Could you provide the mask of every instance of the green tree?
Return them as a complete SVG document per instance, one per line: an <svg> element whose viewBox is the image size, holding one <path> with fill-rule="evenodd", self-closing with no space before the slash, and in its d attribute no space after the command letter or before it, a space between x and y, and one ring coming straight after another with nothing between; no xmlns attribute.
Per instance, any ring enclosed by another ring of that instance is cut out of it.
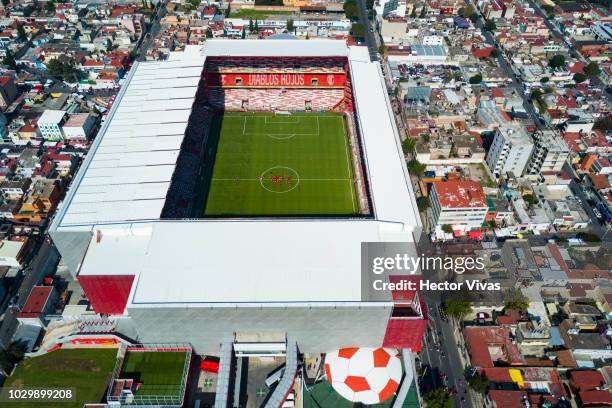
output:
<svg viewBox="0 0 612 408"><path fill-rule="evenodd" d="M363 24L359 23L353 23L351 27L351 34L355 37L364 37L365 33L365 29Z"/></svg>
<svg viewBox="0 0 612 408"><path fill-rule="evenodd" d="M18 40L22 41L26 41L28 38L22 23L18 23L17 28L18 36Z"/></svg>
<svg viewBox="0 0 612 408"><path fill-rule="evenodd" d="M6 7L10 4L10 0L2 0L2 3L4 7Z"/></svg>
<svg viewBox="0 0 612 408"><path fill-rule="evenodd" d="M542 5L542 9L544 9L547 14L550 15L554 12L554 7L553 5L545 4L546 5Z"/></svg>
<svg viewBox="0 0 612 408"><path fill-rule="evenodd" d="M294 21L292 19L288 19L290 20L287 20L286 27L287 31L290 33L294 32Z"/></svg>
<svg viewBox="0 0 612 408"><path fill-rule="evenodd" d="M424 143L429 143L430 139L430 135L427 133L423 133L422 135L421 133L421 138Z"/></svg>
<svg viewBox="0 0 612 408"><path fill-rule="evenodd" d="M548 82L549 82L549 78L547 77L542 77L540 80L541 83L544 84Z"/></svg>
<svg viewBox="0 0 612 408"><path fill-rule="evenodd" d="M576 83L581 83L587 80L588 79L586 75L583 73L577 72L579 73L574 74L573 79Z"/></svg>
<svg viewBox="0 0 612 408"><path fill-rule="evenodd" d="M548 64L552 69L556 69L564 67L565 65L566 60L564 56L560 54L555 55L549 59L549 63Z"/></svg>
<svg viewBox="0 0 612 408"><path fill-rule="evenodd" d="M58 77L62 76L63 68L63 64L57 59L52 59L46 64L49 75L56 77Z"/></svg>
<svg viewBox="0 0 612 408"><path fill-rule="evenodd" d="M367 10L372 10L374 6L374 0L366 0L366 6Z"/></svg>
<svg viewBox="0 0 612 408"><path fill-rule="evenodd" d="M521 292L517 291L513 291L508 294L504 302L504 306L506 310L525 311L529 308L529 301Z"/></svg>
<svg viewBox="0 0 612 408"><path fill-rule="evenodd" d="M585 75L589 78L593 78L598 76L600 73L600 69L597 63L593 62L590 63L584 67L583 71Z"/></svg>
<svg viewBox="0 0 612 408"><path fill-rule="evenodd" d="M51 1L47 1L45 5L45 10L49 13L54 13L56 10L55 4Z"/></svg>
<svg viewBox="0 0 612 408"><path fill-rule="evenodd" d="M206 38L213 38L213 33L211 29L209 27L206 31Z"/></svg>
<svg viewBox="0 0 612 408"><path fill-rule="evenodd" d="M196 8L200 5L201 1L199 0L190 0L191 5Z"/></svg>
<svg viewBox="0 0 612 408"><path fill-rule="evenodd" d="M378 49L378 51L382 57L386 56L387 52L387 47L383 44L381 44Z"/></svg>
<svg viewBox="0 0 612 408"><path fill-rule="evenodd" d="M241 33L241 38L244 39L246 38L246 33L244 27Z"/></svg>
<svg viewBox="0 0 612 408"><path fill-rule="evenodd" d="M496 224L495 220L489 220L488 223L489 228L492 230L494 230L496 228Z"/></svg>
<svg viewBox="0 0 612 408"><path fill-rule="evenodd" d="M453 408L453 400L449 392L441 388L437 388L430 391L425 395L424 400L426 404L427 408Z"/></svg>
<svg viewBox="0 0 612 408"><path fill-rule="evenodd" d="M608 117L604 118L602 118L597 120L594 125L594 128L600 130L604 131L608 131L612 130L612 118Z"/></svg>
<svg viewBox="0 0 612 408"><path fill-rule="evenodd" d="M601 242L601 238L597 235L592 233L582 232L581 232L576 235L577 238L581 239L586 242Z"/></svg>
<svg viewBox="0 0 612 408"><path fill-rule="evenodd" d="M486 31L492 32L496 30L496 25L494 21L492 20L487 20L482 28Z"/></svg>
<svg viewBox="0 0 612 408"><path fill-rule="evenodd" d="M425 196L420 196L422 197L418 197L416 201L417 203L418 210L421 212L425 211L429 206L430 205L429 198Z"/></svg>
<svg viewBox="0 0 612 408"><path fill-rule="evenodd" d="M254 32L254 27L253 20L251 19L249 19L249 23L248 28L249 28L249 32Z"/></svg>
<svg viewBox="0 0 612 408"><path fill-rule="evenodd" d="M408 169L410 173L414 175L419 176L423 174L426 168L426 165L421 163L417 160L413 159L408 162Z"/></svg>
<svg viewBox="0 0 612 408"><path fill-rule="evenodd" d="M449 316L458 320L462 320L466 316L472 312L471 302L462 300L450 300L445 302L443 308L447 316Z"/></svg>
<svg viewBox="0 0 612 408"><path fill-rule="evenodd" d="M482 81L482 75L479 73L469 78L469 83L472 84L480 84Z"/></svg>
<svg viewBox="0 0 612 408"><path fill-rule="evenodd" d="M451 225L447 224L443 224L441 227L442 231L448 234L451 233L453 233L453 229Z"/></svg>
<svg viewBox="0 0 612 408"><path fill-rule="evenodd" d="M467 379L468 384L470 388L479 393L484 395L487 392L490 382L487 377L483 374L473 373L475 374Z"/></svg>
<svg viewBox="0 0 612 408"><path fill-rule="evenodd" d="M406 156L412 153L413 152L416 145L416 140L410 137L407 137L402 143L402 149L404 153Z"/></svg>
<svg viewBox="0 0 612 408"><path fill-rule="evenodd" d="M465 18L468 19L474 14L474 10L472 6L470 5L466 6L468 7L464 7L459 10L460 15Z"/></svg>
<svg viewBox="0 0 612 408"><path fill-rule="evenodd" d="M500 55L500 51L497 49L493 49L491 52L491 57L494 58L498 58Z"/></svg>
<svg viewBox="0 0 612 408"><path fill-rule="evenodd" d="M14 55L10 50L7 50L2 62L4 66L5 65L11 68L12 69L16 69L17 67Z"/></svg>
<svg viewBox="0 0 612 408"><path fill-rule="evenodd" d="M419 18L426 18L427 14L427 7L428 6L424 5L421 10Z"/></svg>
<svg viewBox="0 0 612 408"><path fill-rule="evenodd" d="M356 3L355 0L349 0L344 3L343 7L346 17L350 19L358 16L358 8Z"/></svg>
<svg viewBox="0 0 612 408"><path fill-rule="evenodd" d="M254 31L257 33L259 33L259 28L258 21L257 18L254 22Z"/></svg>

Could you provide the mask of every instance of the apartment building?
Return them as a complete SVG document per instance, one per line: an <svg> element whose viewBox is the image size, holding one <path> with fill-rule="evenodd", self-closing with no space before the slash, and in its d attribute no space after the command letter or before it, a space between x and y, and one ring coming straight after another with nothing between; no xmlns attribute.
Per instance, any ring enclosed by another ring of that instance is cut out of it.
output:
<svg viewBox="0 0 612 408"><path fill-rule="evenodd" d="M450 225L456 230L467 230L480 228L484 222L489 207L482 187L479 182L468 180L470 181L446 181L434 182L432 188L430 195L430 199L434 224L438 226L446 225Z"/></svg>
<svg viewBox="0 0 612 408"><path fill-rule="evenodd" d="M569 148L561 136L555 131L547 129L534 133L533 137L534 145L533 154L528 167L528 173L534 175L546 172L560 172L570 153Z"/></svg>
<svg viewBox="0 0 612 408"><path fill-rule="evenodd" d="M519 177L523 175L527 168L534 148L534 145L525 128L519 125L502 125L497 129L490 149L487 155L486 160L488 166L496 179L510 174Z"/></svg>
<svg viewBox="0 0 612 408"><path fill-rule="evenodd" d="M39 131L44 140L58 141L63 139L62 127L66 119L67 112L60 110L44 110L37 123Z"/></svg>

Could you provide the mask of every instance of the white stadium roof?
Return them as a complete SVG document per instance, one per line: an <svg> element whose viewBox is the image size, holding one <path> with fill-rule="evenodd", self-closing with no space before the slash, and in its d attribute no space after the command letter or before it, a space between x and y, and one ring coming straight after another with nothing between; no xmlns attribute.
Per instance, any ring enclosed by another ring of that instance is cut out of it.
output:
<svg viewBox="0 0 612 408"><path fill-rule="evenodd" d="M288 302L364 302L360 272L361 242L412 242L420 233L420 221L379 63L370 62L366 47L347 47L343 41L325 40L211 40L204 46L188 46L184 53L174 53L169 61L138 63L134 65L109 115L54 221L51 230L54 239L80 231L87 232L90 242L78 274L84 275L135 274L136 278L128 307L153 307L160 304L186 305L200 303L210 304ZM374 219L233 219L161 220L160 217L205 59L207 55L348 56L357 112L374 211Z"/></svg>

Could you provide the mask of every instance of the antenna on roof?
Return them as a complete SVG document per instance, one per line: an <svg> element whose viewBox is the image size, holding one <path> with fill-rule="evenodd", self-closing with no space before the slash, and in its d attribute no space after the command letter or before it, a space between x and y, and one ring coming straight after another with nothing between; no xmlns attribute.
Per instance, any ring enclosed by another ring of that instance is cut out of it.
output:
<svg viewBox="0 0 612 408"><path fill-rule="evenodd" d="M102 234L101 230L96 230L96 243L100 243L102 238Z"/></svg>

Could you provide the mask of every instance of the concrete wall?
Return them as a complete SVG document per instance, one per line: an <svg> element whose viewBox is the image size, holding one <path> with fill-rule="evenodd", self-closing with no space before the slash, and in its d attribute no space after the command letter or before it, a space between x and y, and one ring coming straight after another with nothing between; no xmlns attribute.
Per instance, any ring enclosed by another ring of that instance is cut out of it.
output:
<svg viewBox="0 0 612 408"><path fill-rule="evenodd" d="M391 312L391 307L311 307L269 307L263 308L241 307L236 308L178 307L136 307L128 304L128 310L132 322L138 334L138 340L142 342L190 342L198 353L217 353L222 342L233 341L235 332L258 332L271 333L286 332L289 341L297 341L299 347L302 352L325 352L348 346L369 346L374 347L382 345L388 320Z"/></svg>

